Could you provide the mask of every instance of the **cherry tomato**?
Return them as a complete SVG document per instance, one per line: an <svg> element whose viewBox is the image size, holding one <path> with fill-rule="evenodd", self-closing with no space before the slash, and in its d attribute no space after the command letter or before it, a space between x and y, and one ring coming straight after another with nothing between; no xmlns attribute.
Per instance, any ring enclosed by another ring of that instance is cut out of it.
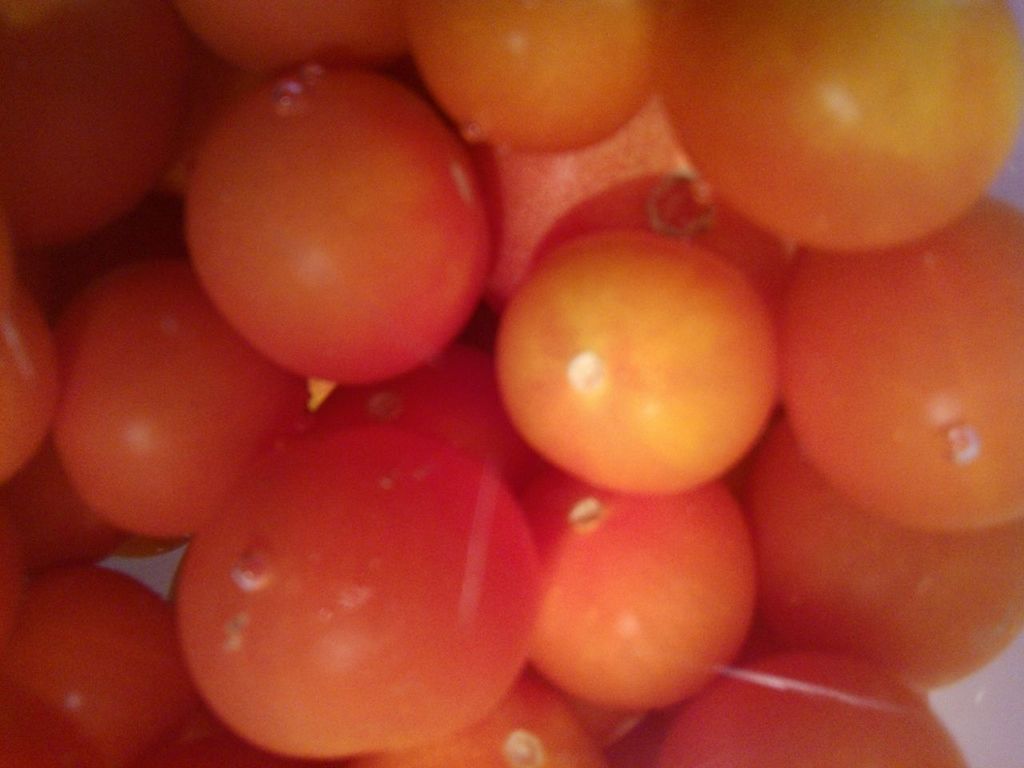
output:
<svg viewBox="0 0 1024 768"><path fill-rule="evenodd" d="M186 535L218 507L256 449L290 416L304 413L305 388L304 381L281 370L251 349L223 320L202 291L187 262L168 260L139 263L117 270L94 284L68 308L60 324L63 389L53 437L70 480L83 499L107 520L126 530L160 538Z"/></svg>
<svg viewBox="0 0 1024 768"><path fill-rule="evenodd" d="M1018 519L1024 514L1024 386L1024 259L1024 215L1002 203L986 199L949 229L911 245L867 253L855 260L838 259L828 253L807 253L797 264L783 309L781 363L783 396L790 422L808 459L838 488L869 510L908 526L938 530L977 528Z"/></svg>
<svg viewBox="0 0 1024 768"><path fill-rule="evenodd" d="M777 423L760 447L747 484L747 498L757 546L761 616L776 638L792 647L811 647L865 656L919 684L932 686L950 682L982 666L1010 643L1024 625L1024 521L968 532L951 534L916 531L864 512L827 483L803 458L787 423Z"/></svg>
<svg viewBox="0 0 1024 768"><path fill-rule="evenodd" d="M55 568L37 577L29 586L5 652L0 658L0 678L6 678L70 720L90 746L94 747L108 766L120 766L139 755L149 743L176 725L196 704L195 695L178 651L170 605L129 577L97 566Z"/></svg>
<svg viewBox="0 0 1024 768"><path fill-rule="evenodd" d="M699 690L738 652L752 618L755 598L754 555L750 535L738 505L724 487L714 484L676 495L642 496L606 492L553 470L538 477L522 494L522 502L531 517L541 554L543 598L529 656L536 668L561 688L584 700L625 710L643 710L665 706Z"/></svg>
<svg viewBox="0 0 1024 768"><path fill-rule="evenodd" d="M188 663L202 693L216 714L244 738L268 750L304 757L339 757L363 752L405 748L438 739L478 720L504 696L524 664L537 601L537 556L525 520L495 470L435 440L381 425L301 437L284 443L252 466L225 509L194 535L179 576L177 598L180 632Z"/></svg>
<svg viewBox="0 0 1024 768"><path fill-rule="evenodd" d="M741 273L697 246L641 232L602 233L565 244L542 261L505 308L495 349L499 383L510 418L526 439L543 457L596 485L632 492L673 492L696 486L720 475L750 448L766 421L775 400L776 374L774 330L765 306Z"/></svg>
<svg viewBox="0 0 1024 768"><path fill-rule="evenodd" d="M0 170L0 189L16 244L27 248L66 243L90 233L133 208L154 184L171 156L184 104L188 38L173 9L163 0L84 0L80 2L41 2L13 0L0 13L0 145L5 148Z"/></svg>
<svg viewBox="0 0 1024 768"><path fill-rule="evenodd" d="M701 174L740 212L783 237L821 248L863 249L887 246L924 236L959 217L983 194L1010 152L1019 125L1024 93L1024 58L1011 11L1002 0L963 3L957 0L922 3L875 0L824 6L799 0L748 2L741 0L662 1L658 50L659 86L680 138Z"/></svg>
<svg viewBox="0 0 1024 768"><path fill-rule="evenodd" d="M77 731L72 721L36 697L4 680L0 680L0 745L0 768L106 768L99 755Z"/></svg>
<svg viewBox="0 0 1024 768"><path fill-rule="evenodd" d="M31 572L39 572L55 565L98 560L110 554L125 537L124 533L106 521L84 502L73 487L64 470L51 438L47 438L41 448L20 471L0 487L0 505L5 506L18 533L26 569Z"/></svg>
<svg viewBox="0 0 1024 768"><path fill-rule="evenodd" d="M798 765L858 768L862 766L898 766L902 768L965 768L965 763L953 741L921 697L882 669L858 660L831 654L796 653L771 656L749 666L733 669L682 710L668 732L657 768L700 768L717 764L737 768L791 768Z"/></svg>
<svg viewBox="0 0 1024 768"><path fill-rule="evenodd" d="M411 0L404 3L410 50L429 89L468 139L523 148L551 150L585 146L610 134L640 108L650 91L653 14L645 0Z"/></svg>
<svg viewBox="0 0 1024 768"><path fill-rule="evenodd" d="M197 272L211 299L247 340L280 364L299 373L345 383L362 383L401 374L428 360L455 337L480 297L487 266L488 233L485 214L467 153L426 103L397 83L382 76L353 70L334 72L306 66L300 73L275 80L226 108L199 149L186 197L187 237Z"/></svg>

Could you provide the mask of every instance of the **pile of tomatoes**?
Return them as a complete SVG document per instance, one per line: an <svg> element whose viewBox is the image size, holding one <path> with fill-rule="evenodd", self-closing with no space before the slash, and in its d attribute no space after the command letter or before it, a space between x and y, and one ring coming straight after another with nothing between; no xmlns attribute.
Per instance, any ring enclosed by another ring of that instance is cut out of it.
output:
<svg viewBox="0 0 1024 768"><path fill-rule="evenodd" d="M173 0L0 0L0 731L0 766L348 766L352 768L814 766L964 767L963 756L927 705L926 691L983 667L1020 633L1024 612L1024 213L986 194L1017 138L1024 99L1024 57L1011 7L1002 1L834 4L683 0ZM188 543L168 601L96 561Z"/></svg>

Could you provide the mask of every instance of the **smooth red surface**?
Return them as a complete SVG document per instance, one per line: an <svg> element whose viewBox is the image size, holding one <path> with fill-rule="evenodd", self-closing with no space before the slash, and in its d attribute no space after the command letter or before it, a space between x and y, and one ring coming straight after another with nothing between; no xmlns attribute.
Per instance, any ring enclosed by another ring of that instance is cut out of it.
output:
<svg viewBox="0 0 1024 768"><path fill-rule="evenodd" d="M368 751L405 748L442 737L479 719L503 697L524 664L538 597L536 552L523 516L495 470L433 439L377 425L286 442L254 465L222 514L194 535L176 585L180 634L191 671L213 711L243 737L267 749L305 757L339 757Z"/></svg>
<svg viewBox="0 0 1024 768"><path fill-rule="evenodd" d="M783 309L781 327L782 395L793 429L809 461L833 483L867 509L905 525L930 530L962 530L1009 522L1024 515L1024 386L1024 259L1024 214L1005 204L986 199L952 226L918 243L842 259L830 253L808 252L796 266Z"/></svg>
<svg viewBox="0 0 1024 768"><path fill-rule="evenodd" d="M127 266L97 281L70 306L60 321L60 349L63 389L54 429L55 443L70 480L82 498L108 521L127 531L168 538L188 534L220 506L248 460L286 422L304 414L305 382L268 362L244 342L212 307L186 261L160 260Z"/></svg>
<svg viewBox="0 0 1024 768"><path fill-rule="evenodd" d="M258 88L224 111L199 149L186 194L187 239L199 278L219 309L249 342L280 364L299 373L346 383L363 383L404 373L435 355L455 337L480 298L489 257L486 217L466 151L425 101L390 78L357 70L331 71L308 67Z"/></svg>
<svg viewBox="0 0 1024 768"><path fill-rule="evenodd" d="M717 483L676 495L642 496L607 492L552 470L536 479L522 494L522 502L530 517L541 554L543 598L530 652L532 664L557 685L584 700L624 710L640 711L665 706L696 692L714 676L718 667L731 661L742 644L753 616L755 593L754 554L747 525L733 497Z"/></svg>
<svg viewBox="0 0 1024 768"><path fill-rule="evenodd" d="M0 678L6 678L72 722L85 742L102 757L104 767L122 766L139 755L151 742L172 728L197 704L176 640L171 606L130 577L98 567L55 568L36 578L29 586L5 653L0 658Z"/></svg>

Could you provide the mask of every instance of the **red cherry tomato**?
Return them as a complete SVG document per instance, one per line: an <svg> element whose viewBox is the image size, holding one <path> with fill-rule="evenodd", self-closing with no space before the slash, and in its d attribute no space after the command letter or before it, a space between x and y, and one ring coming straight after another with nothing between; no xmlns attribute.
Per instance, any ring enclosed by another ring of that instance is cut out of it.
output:
<svg viewBox="0 0 1024 768"><path fill-rule="evenodd" d="M0 658L0 674L70 720L86 742L100 754L107 766L123 765L143 752L149 744L178 724L198 703L180 655L170 605L128 576L98 567L55 568L37 577L28 588L5 653Z"/></svg>
<svg viewBox="0 0 1024 768"><path fill-rule="evenodd" d="M70 480L83 499L107 520L125 530L157 537L185 536L218 507L252 455L286 421L304 413L305 383L273 365L247 345L213 308L186 261L166 260L129 265L98 280L69 307L60 323L60 352L64 383L53 437Z"/></svg>
<svg viewBox="0 0 1024 768"><path fill-rule="evenodd" d="M863 254L856 259L840 259L829 253L809 253L797 263L783 309L781 363L783 396L790 422L808 459L835 485L864 507L904 525L933 530L978 528L1022 518L1024 505L1024 363L1024 213L988 199L948 229L910 245Z"/></svg>
<svg viewBox="0 0 1024 768"><path fill-rule="evenodd" d="M187 238L197 272L211 299L247 340L280 364L299 373L345 383L363 383L404 373L435 355L456 336L480 297L489 257L486 217L467 153L426 102L393 80L372 73L306 67L299 73L270 82L225 109L198 151L186 198Z"/></svg>
<svg viewBox="0 0 1024 768"><path fill-rule="evenodd" d="M868 765L907 768L967 768L959 750L921 696L880 668L848 657L826 654L794 653L770 656L752 665L734 669L683 709L671 726L661 752L657 768L701 768L718 763L733 768L791 768L798 765L855 768Z"/></svg>
<svg viewBox="0 0 1024 768"><path fill-rule="evenodd" d="M625 710L643 710L665 706L697 691L713 677L719 666L729 663L740 648L752 618L755 598L754 555L747 525L736 502L721 485L708 485L682 494L651 496L627 495L602 490L553 470L538 477L521 495L533 525L541 554L543 596L531 650L531 662L559 687L587 701Z"/></svg>
<svg viewBox="0 0 1024 768"><path fill-rule="evenodd" d="M803 457L787 423L779 421L759 448L747 482L747 496L758 556L759 612L776 639L791 647L810 647L865 656L919 684L933 686L947 683L982 666L1008 645L1024 625L1024 520L970 532L947 533L911 530L880 516L868 514L830 485Z"/></svg>
<svg viewBox="0 0 1024 768"><path fill-rule="evenodd" d="M65 243L86 235L127 212L145 196L171 158L184 104L189 42L182 24L166 0L90 0L86 2L31 2L6 2L0 17L0 143L5 149L0 169L0 190L16 244L28 248Z"/></svg>
<svg viewBox="0 0 1024 768"><path fill-rule="evenodd" d="M193 536L178 580L177 601L181 637L192 674L214 712L246 739L269 750L304 757L334 757L415 746L468 726L496 705L514 681L524 663L537 602L537 557L523 515L494 470L436 440L378 425L288 441L254 465L222 513Z"/></svg>

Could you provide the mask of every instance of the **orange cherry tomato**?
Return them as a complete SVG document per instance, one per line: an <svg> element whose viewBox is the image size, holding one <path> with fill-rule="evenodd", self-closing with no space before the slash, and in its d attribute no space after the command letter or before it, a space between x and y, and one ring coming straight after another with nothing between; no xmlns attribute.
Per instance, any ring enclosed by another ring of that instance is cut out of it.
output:
<svg viewBox="0 0 1024 768"><path fill-rule="evenodd" d="M763 302L740 272L697 246L641 232L602 233L566 243L543 260L505 308L495 349L499 383L509 415L527 441L549 461L597 485L632 492L674 492L697 486L720 475L751 447L767 419L776 397L775 331Z"/></svg>

